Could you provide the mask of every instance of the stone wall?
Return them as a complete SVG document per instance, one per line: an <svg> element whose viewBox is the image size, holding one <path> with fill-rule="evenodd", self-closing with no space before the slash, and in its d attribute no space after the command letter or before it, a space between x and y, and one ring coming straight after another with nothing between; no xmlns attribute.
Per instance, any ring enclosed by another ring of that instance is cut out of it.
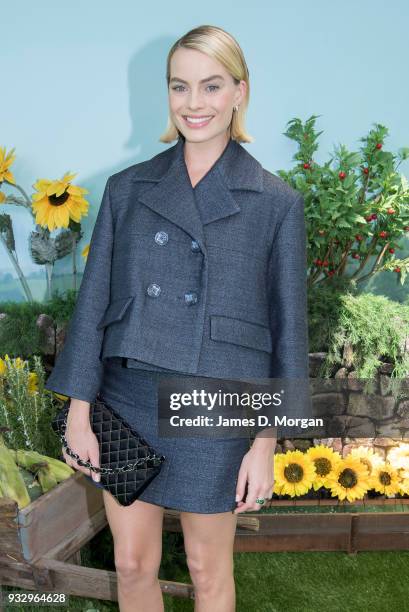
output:
<svg viewBox="0 0 409 612"><path fill-rule="evenodd" d="M366 446L372 448L384 458L391 447L396 446L401 442L409 443L409 377L404 379L391 378L393 366L387 363L381 364L374 378L370 382L371 386L368 392L368 381L357 377L356 372L350 367L340 367L330 379L319 378L319 369L325 358L327 353L310 353L310 385L313 415L315 417L321 416L325 421L324 430L317 431L314 437L314 430L309 430L309 434L302 438L279 439L276 452L283 452L296 449L305 450L313 445L324 444L346 456L353 447Z"/></svg>

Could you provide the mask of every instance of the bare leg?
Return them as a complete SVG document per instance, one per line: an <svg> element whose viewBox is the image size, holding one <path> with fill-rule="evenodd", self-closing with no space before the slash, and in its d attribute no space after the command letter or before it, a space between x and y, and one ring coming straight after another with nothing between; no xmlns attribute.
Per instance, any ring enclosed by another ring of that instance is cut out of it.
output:
<svg viewBox="0 0 409 612"><path fill-rule="evenodd" d="M237 515L230 512L207 514L180 512L180 518L184 536L184 540L187 562L195 592L195 612L235 612L235 589L234 576L233 549L237 520Z"/></svg>
<svg viewBox="0 0 409 612"><path fill-rule="evenodd" d="M137 500L129 506L125 507L121 506L107 491L103 491L104 502L108 521L113 536L115 563L118 581L118 603L120 612L163 612L164 608L163 599L158 577L162 552L162 532L164 508L160 506Z"/></svg>

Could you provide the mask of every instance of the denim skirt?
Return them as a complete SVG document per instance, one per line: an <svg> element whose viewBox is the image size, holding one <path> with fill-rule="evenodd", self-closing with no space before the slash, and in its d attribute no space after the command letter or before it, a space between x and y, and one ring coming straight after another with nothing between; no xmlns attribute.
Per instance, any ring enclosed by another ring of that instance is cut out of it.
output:
<svg viewBox="0 0 409 612"><path fill-rule="evenodd" d="M238 474L243 457L250 447L249 438L234 438L182 437L178 438L162 437L158 436L158 383L161 375L167 377L173 373L128 368L122 364L122 357L105 359L102 384L100 391L102 398L159 453L166 457L159 473L140 495L137 499L170 509L198 513L215 513L233 511L237 506L235 499ZM102 486L86 476L96 486Z"/></svg>

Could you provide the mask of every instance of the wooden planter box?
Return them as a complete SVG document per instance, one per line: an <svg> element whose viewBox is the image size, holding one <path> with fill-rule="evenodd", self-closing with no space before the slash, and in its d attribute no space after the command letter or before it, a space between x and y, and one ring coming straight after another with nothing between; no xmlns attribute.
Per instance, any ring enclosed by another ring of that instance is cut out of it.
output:
<svg viewBox="0 0 409 612"><path fill-rule="evenodd" d="M377 498L369 500L359 500L353 504L347 504L335 499L317 500L272 500L266 504L266 508L273 509L272 513L257 512L253 514L259 518L259 530L255 532L243 532L241 528L237 528L234 552L320 551L345 551L353 554L359 551L390 550L409 550L409 499L389 499Z"/></svg>
<svg viewBox="0 0 409 612"><path fill-rule="evenodd" d="M21 510L14 501L6 498L0 498L0 585L7 585L40 592L52 592L106 600L117 601L117 580L115 572L80 566L80 548L96 535L107 523L101 490L88 481L81 472L77 473ZM182 597L193 597L193 585L161 580L161 587L164 592Z"/></svg>

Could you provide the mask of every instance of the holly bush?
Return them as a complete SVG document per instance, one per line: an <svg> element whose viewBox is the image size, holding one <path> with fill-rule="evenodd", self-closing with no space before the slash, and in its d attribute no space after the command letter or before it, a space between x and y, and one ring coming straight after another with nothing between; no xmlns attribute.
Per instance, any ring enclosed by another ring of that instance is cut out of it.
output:
<svg viewBox="0 0 409 612"><path fill-rule="evenodd" d="M323 133L315 130L315 121L320 115L313 115L303 124L299 117L289 121L284 135L298 143L298 150L293 157L296 166L288 171L279 170L277 174L304 195L308 242L308 277L310 286L320 283L335 283L352 281L355 285L382 271L392 271L403 284L409 271L409 258L396 258L396 252L403 249L403 237L409 234L409 184L405 176L397 171L400 163L409 158L409 147L400 148L396 154L384 149L384 142L388 134L387 127L375 123L368 134L359 140L363 143L358 151L350 151L342 144L334 147L334 154L323 166L315 161L314 155L318 148L318 137Z"/></svg>

